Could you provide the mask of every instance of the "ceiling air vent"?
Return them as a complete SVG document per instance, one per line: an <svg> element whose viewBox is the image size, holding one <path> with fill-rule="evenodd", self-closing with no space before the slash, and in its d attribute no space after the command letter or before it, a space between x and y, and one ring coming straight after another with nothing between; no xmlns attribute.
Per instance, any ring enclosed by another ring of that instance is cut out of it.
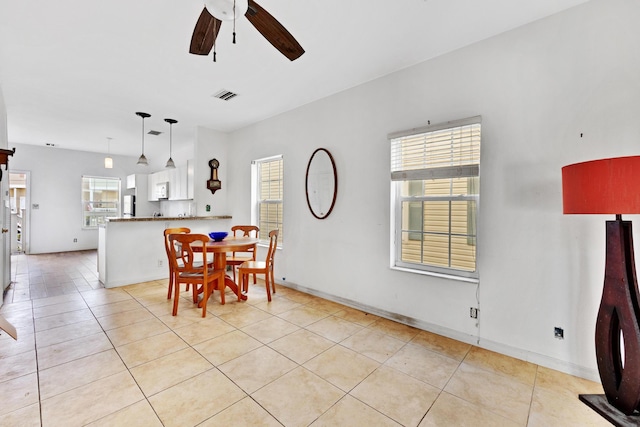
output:
<svg viewBox="0 0 640 427"><path fill-rule="evenodd" d="M151 129L148 133L149 135L153 135L156 136L161 134L163 132L152 130Z"/></svg>
<svg viewBox="0 0 640 427"><path fill-rule="evenodd" d="M214 97L227 101L237 96L237 94L230 91L225 90L221 90L221 91L215 94Z"/></svg>

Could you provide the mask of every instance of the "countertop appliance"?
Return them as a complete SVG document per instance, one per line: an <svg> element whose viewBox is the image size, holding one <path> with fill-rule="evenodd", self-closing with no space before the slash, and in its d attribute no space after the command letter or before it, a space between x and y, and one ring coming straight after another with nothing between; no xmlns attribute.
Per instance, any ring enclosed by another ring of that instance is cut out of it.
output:
<svg viewBox="0 0 640 427"><path fill-rule="evenodd" d="M124 195L123 198L123 217L135 217L135 195Z"/></svg>

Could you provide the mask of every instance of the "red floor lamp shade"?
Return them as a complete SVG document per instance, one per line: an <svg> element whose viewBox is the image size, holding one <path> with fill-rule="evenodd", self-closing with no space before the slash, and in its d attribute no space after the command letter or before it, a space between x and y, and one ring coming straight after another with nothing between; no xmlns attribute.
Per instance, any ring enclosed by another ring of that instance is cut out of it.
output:
<svg viewBox="0 0 640 427"><path fill-rule="evenodd" d="M640 294L638 290L635 266L631 221L622 221L622 214L640 214L640 155L597 160L569 165L562 168L563 210L565 214L615 214L616 220L606 222L606 250L604 286L596 323L595 345L598 369L605 395L580 395L580 399L615 425L637 425L640 421L640 316Z"/></svg>

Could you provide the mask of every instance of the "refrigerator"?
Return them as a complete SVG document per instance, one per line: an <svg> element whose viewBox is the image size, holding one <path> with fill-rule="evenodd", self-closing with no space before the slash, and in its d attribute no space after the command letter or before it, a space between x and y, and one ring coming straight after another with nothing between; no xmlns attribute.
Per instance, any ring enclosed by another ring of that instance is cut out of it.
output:
<svg viewBox="0 0 640 427"><path fill-rule="evenodd" d="M135 217L135 195L124 195L123 198L123 217Z"/></svg>

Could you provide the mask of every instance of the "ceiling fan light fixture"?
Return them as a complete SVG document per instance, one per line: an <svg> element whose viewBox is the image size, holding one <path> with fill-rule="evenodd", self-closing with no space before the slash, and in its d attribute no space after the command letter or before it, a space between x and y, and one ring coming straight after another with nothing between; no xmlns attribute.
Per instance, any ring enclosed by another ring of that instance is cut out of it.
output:
<svg viewBox="0 0 640 427"><path fill-rule="evenodd" d="M144 119L150 117L150 114L142 112L136 112L135 114L142 118L142 153L137 162L138 165L142 165L147 166L148 164L147 158L145 157L144 152Z"/></svg>
<svg viewBox="0 0 640 427"><path fill-rule="evenodd" d="M248 8L248 0L205 0L205 6L211 15L220 20L225 21L230 21L244 16Z"/></svg>

